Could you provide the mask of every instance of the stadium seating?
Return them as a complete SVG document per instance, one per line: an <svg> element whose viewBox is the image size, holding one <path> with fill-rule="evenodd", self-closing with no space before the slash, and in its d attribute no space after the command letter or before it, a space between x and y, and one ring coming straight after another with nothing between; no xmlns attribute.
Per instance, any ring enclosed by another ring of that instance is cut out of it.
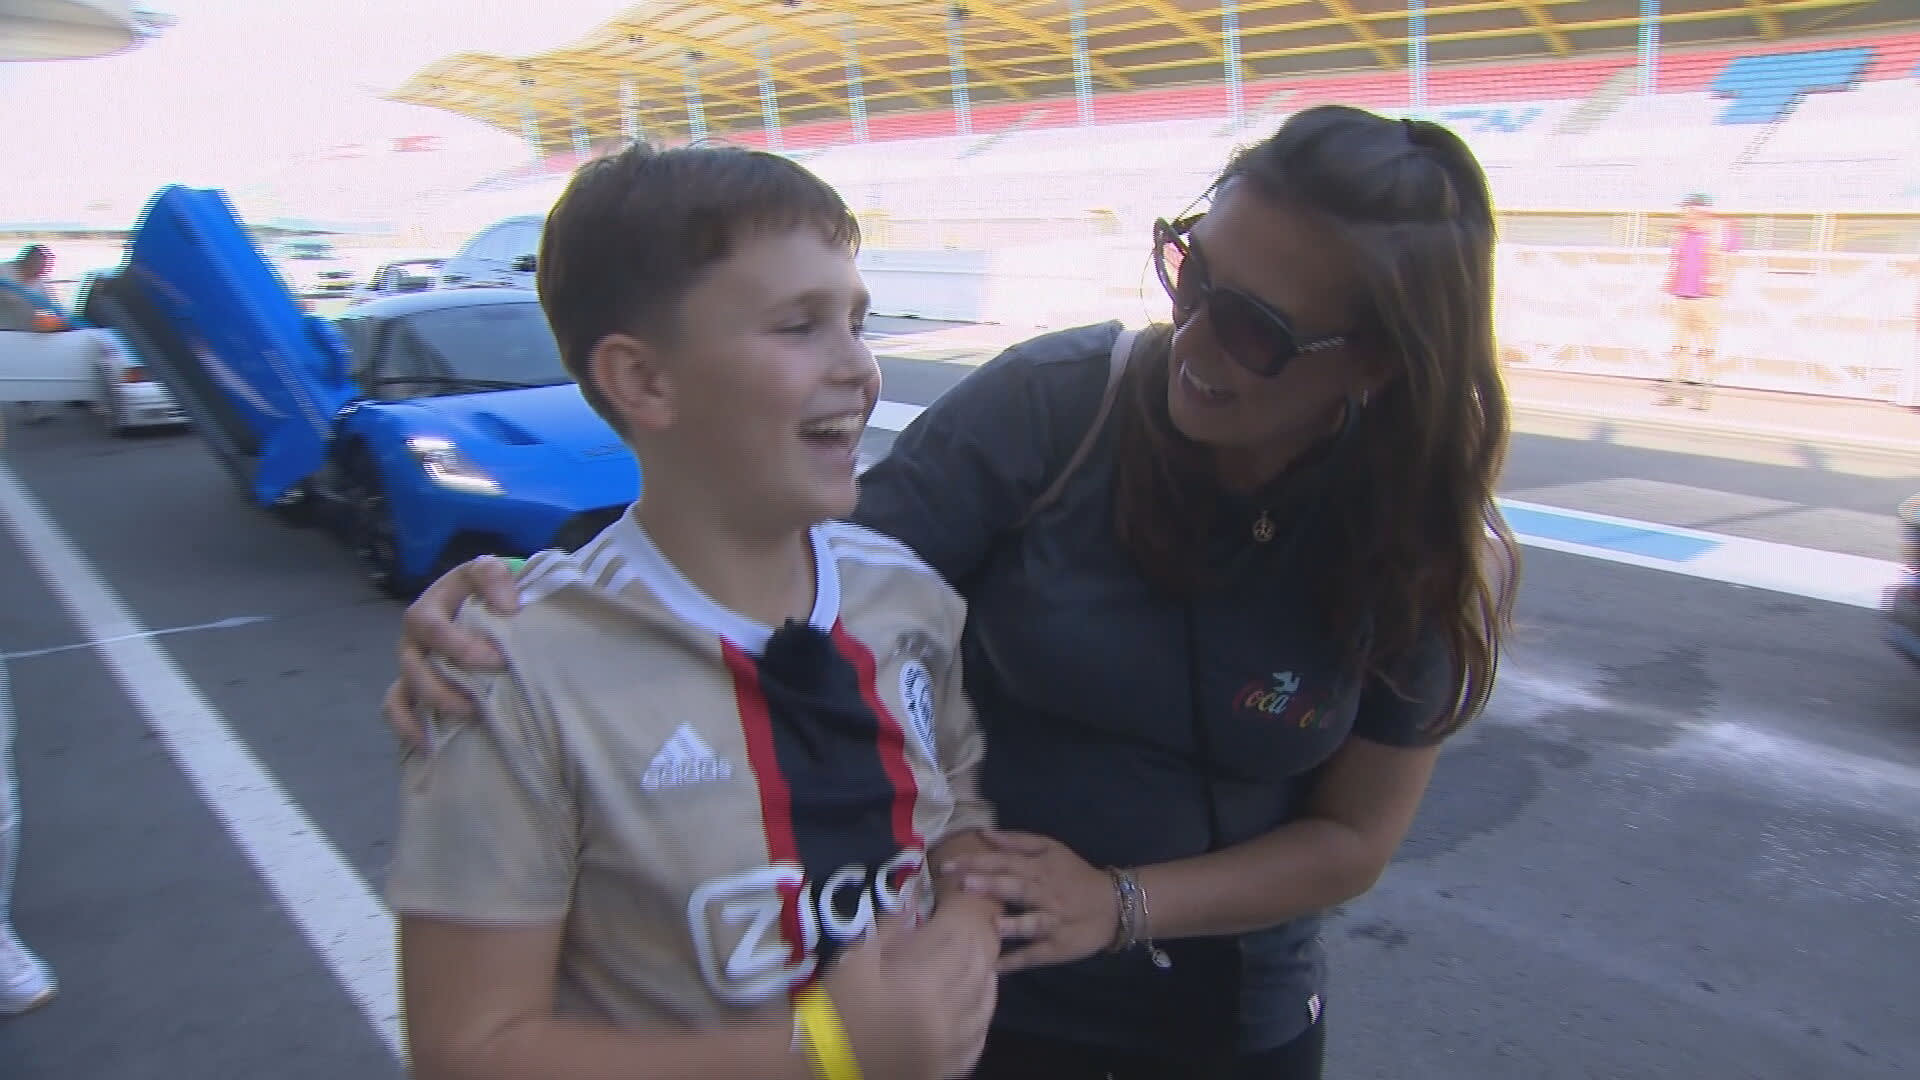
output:
<svg viewBox="0 0 1920 1080"><path fill-rule="evenodd" d="M1427 116L1450 126L1476 151L1503 206L1519 209L1666 209L1691 190L1715 192L1725 204L1777 210L1920 209L1920 32L1776 45L1680 50L1661 56L1655 95L1641 94L1635 58L1621 55L1435 68L1429 73ZM1093 126L1080 128L1073 100L976 104L971 111L972 134L959 135L950 111L875 116L869 122L869 142L854 143L847 122L788 127L781 147L842 188L858 209L898 221L992 219L1007 236L1015 219L1089 220L1175 212L1200 193L1233 151L1293 111L1321 103L1352 104L1399 116L1408 112L1405 73L1361 72L1248 82L1242 126L1229 124L1226 94L1220 85L1160 88L1096 96ZM552 157L531 171L566 172L578 161ZM734 143L764 144L755 131L728 137Z"/></svg>
<svg viewBox="0 0 1920 1080"><path fill-rule="evenodd" d="M1809 52L1740 56L1729 63L1713 84L1713 93L1733 100L1715 121L1721 125L1768 124L1785 118L1810 94L1855 89L1872 56L1867 46Z"/></svg>

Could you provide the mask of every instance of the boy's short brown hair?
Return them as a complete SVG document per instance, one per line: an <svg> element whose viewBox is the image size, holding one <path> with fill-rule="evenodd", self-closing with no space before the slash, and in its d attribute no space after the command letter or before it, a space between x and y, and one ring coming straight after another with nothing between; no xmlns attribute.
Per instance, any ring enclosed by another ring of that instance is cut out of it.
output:
<svg viewBox="0 0 1920 1080"><path fill-rule="evenodd" d="M695 147L660 150L638 143L619 153L593 161L578 170L546 219L537 265L538 294L564 361L591 406L618 429L623 426L592 380L588 361L594 347L609 334L628 333L653 341L671 341L677 332L678 305L706 269L729 256L744 236L756 231L813 227L832 244L858 251L859 223L834 189L795 162L773 154L734 147Z"/></svg>

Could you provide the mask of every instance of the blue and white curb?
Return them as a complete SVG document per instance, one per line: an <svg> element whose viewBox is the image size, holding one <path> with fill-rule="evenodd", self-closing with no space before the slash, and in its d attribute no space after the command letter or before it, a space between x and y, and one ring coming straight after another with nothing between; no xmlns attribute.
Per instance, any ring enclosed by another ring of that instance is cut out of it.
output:
<svg viewBox="0 0 1920 1080"><path fill-rule="evenodd" d="M1885 590L1899 580L1902 567L1889 561L1701 531L1502 498L1499 503L1519 541L1530 546L1742 586L1870 609L1880 608ZM1897 527L1890 517L1889 529Z"/></svg>

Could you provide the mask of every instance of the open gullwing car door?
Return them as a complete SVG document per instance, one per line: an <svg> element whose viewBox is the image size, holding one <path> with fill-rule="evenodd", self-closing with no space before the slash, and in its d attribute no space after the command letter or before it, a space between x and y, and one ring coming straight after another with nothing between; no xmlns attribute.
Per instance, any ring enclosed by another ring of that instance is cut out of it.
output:
<svg viewBox="0 0 1920 1080"><path fill-rule="evenodd" d="M117 273L99 279L88 295L88 319L121 330L194 420L198 429L250 498L265 506L284 496L324 465L338 412L361 395L351 380L351 361L344 341L331 324L302 310L254 244L223 192L173 185L154 196L135 229L127 264Z"/></svg>

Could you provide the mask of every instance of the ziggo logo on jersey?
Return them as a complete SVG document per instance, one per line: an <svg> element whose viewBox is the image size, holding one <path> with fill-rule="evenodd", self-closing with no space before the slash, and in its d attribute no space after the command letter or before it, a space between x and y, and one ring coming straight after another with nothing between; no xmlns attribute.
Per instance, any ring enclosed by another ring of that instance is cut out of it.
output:
<svg viewBox="0 0 1920 1080"><path fill-rule="evenodd" d="M688 919L700 968L708 985L717 996L734 1004L752 1004L785 992L809 979L818 967L822 934L842 945L851 945L874 928L878 915L899 911L908 883L925 874L925 851L915 848L902 850L875 870L857 864L844 867L819 882L807 878L802 868L792 863L775 864L707 881L694 890L688 902ZM931 908L931 888L919 889L922 912Z"/></svg>

